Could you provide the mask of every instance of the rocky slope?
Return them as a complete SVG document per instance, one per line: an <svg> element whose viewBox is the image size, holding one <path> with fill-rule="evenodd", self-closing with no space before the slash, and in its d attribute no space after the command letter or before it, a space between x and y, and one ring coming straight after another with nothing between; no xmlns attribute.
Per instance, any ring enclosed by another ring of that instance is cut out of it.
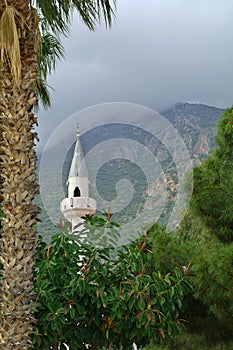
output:
<svg viewBox="0 0 233 350"><path fill-rule="evenodd" d="M214 141L216 133L217 125L220 116L224 110L219 108L202 104L181 103L177 103L175 106L161 113L164 116L176 127L179 132L189 151L192 158L197 158L197 157L201 159L207 155L210 150L214 147Z"/></svg>
<svg viewBox="0 0 233 350"><path fill-rule="evenodd" d="M166 201L161 216L161 221L164 225L172 209L176 200L178 186L176 165L174 163L172 157L166 148L162 143L145 131L135 128L129 125L115 125L111 124L102 126L91 130L81 137L83 148L85 153L103 141L121 137L126 139L135 140L151 151L157 158L163 171L163 177L148 190L146 177L138 166L138 161L140 154L134 149L125 145L116 150L116 159L106 163L99 169L96 181L98 190L101 196L106 200L112 201L117 198L116 184L123 178L127 180L131 183L133 191L131 202L123 211L119 212L115 219L124 222L139 214L141 209L145 206L151 206L148 196L160 196L166 188ZM171 108L166 110L161 113L178 131L188 150L191 158L196 165L202 159L206 157L208 153L214 146L217 123L223 110L218 108L201 104L182 103L178 103ZM39 227L39 233L44 236L49 237L54 231L49 219L46 215L45 211L42 211L42 223ZM74 146L73 144L63 164L62 170L64 187L67 177ZM127 193L127 181L123 186L122 194ZM49 183L49 188L56 188L57 184ZM57 216L59 219L59 199L57 205ZM50 205L54 207L54 198ZM133 165L127 160L131 158L131 163L137 163ZM49 176L47 182L51 181Z"/></svg>

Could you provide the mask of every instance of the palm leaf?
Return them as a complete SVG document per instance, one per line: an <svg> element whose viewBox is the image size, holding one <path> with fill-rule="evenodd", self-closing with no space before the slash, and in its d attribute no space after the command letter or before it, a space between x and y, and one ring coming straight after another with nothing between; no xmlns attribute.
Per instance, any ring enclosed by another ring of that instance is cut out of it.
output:
<svg viewBox="0 0 233 350"><path fill-rule="evenodd" d="M50 0L35 0L38 9L40 14L41 44L41 48L38 54L38 62L37 95L46 109L51 104L50 101L48 87L45 83L50 73L54 71L57 63L61 58L64 58L64 49L59 34L68 35L72 17L74 10L78 12L83 21L90 30L94 30L97 23L103 18L105 22L106 26L111 26L113 15L114 17L115 0Z"/></svg>
<svg viewBox="0 0 233 350"><path fill-rule="evenodd" d="M114 17L114 11L116 4L116 0L55 0L51 1L45 0L36 0L36 5L43 17L47 22L48 25L54 33L61 33L66 35L68 34L73 12L76 9L85 25L91 30L95 29L97 23L103 18L107 26L111 26L112 20L113 15Z"/></svg>
<svg viewBox="0 0 233 350"><path fill-rule="evenodd" d="M37 57L38 67L38 72L36 86L36 93L38 98L42 103L45 109L49 108L51 105L49 90L50 86L48 86L46 82L49 74L56 69L56 65L58 60L64 58L64 48L62 44L58 38L45 30L46 27L42 26L41 47Z"/></svg>
<svg viewBox="0 0 233 350"><path fill-rule="evenodd" d="M36 83L36 93L38 100L40 100L45 110L51 107L51 101L50 97L49 88L52 89L50 85L49 87L48 85L44 79L43 79L39 76L37 76ZM38 106L35 106L35 110L38 111Z"/></svg>
<svg viewBox="0 0 233 350"><path fill-rule="evenodd" d="M19 82L21 74L21 62L19 40L19 36L17 28L17 22L20 24L21 28L24 26L25 22L22 16L14 7L10 6L6 6L3 12L0 22L0 39L1 61L1 65L9 65L13 78L14 76L15 83Z"/></svg>

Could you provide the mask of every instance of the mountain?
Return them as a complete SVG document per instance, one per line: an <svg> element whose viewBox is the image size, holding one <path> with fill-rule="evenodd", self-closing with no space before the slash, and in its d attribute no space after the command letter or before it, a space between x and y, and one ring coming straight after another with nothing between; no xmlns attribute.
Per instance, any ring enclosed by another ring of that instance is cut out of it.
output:
<svg viewBox="0 0 233 350"><path fill-rule="evenodd" d="M114 157L102 161L101 166L99 164L99 159L106 156L104 147L99 151L98 156L94 155L87 165L90 172L90 180L95 182L98 194L92 185L90 189L91 196L96 199L102 197L97 202L99 206L107 210L110 203L116 203L117 213L114 218L118 221L124 223L142 215L144 207L151 208L158 208L163 207L159 213L154 213L154 222L160 217L160 223L166 225L176 201L179 187L177 164L174 160L179 149L171 153L166 146L166 142L162 142L148 131L128 124L120 124L116 123L101 125L90 130L80 137L85 155L93 153L98 145L105 145L105 142L111 141L111 148L109 154L113 153ZM192 160L196 164L206 157L209 151L214 148L217 123L224 110L222 109L202 104L182 103L177 104L161 113L175 128L186 146ZM62 185L53 182L51 172L46 174L46 179L48 191L47 202L47 207L53 208L54 212L49 214L55 222L59 222L59 202L63 194L58 195L59 186L63 188L66 194L65 183L67 178L74 147L74 142L61 165L62 177ZM51 236L55 231L45 210L43 208L41 217L42 223L38 225L39 233L49 240ZM152 161L157 161L154 166L157 173L156 181L148 187L148 165L149 159L147 153L142 154L142 148L150 151L153 156ZM50 150L53 155L50 159L57 159L56 148ZM120 145L113 143L118 139L123 140ZM63 135L71 140L70 135ZM36 200L41 204L41 198Z"/></svg>
<svg viewBox="0 0 233 350"><path fill-rule="evenodd" d="M178 103L173 107L160 113L165 117L176 127L179 132L189 151L192 158L197 158L201 159L207 155L210 150L214 147L215 141L215 137L217 128L217 124L219 120L220 115L225 111L219 108L202 104L182 103Z"/></svg>

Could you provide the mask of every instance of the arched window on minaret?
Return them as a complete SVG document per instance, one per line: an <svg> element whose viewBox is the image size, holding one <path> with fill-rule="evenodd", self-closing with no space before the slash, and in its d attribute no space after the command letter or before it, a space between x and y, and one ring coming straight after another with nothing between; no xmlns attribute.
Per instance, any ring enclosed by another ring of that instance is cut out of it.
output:
<svg viewBox="0 0 233 350"><path fill-rule="evenodd" d="M79 187L75 187L74 192L74 197L80 197L81 195Z"/></svg>

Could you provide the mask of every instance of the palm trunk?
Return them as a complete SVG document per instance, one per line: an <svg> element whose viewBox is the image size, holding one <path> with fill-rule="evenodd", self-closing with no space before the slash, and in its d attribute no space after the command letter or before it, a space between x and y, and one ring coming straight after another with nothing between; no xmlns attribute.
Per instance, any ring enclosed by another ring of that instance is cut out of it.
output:
<svg viewBox="0 0 233 350"><path fill-rule="evenodd" d="M37 102L34 91L37 69L35 43L35 11L30 6L28 1L16 0L8 2L23 16L25 23L23 30L17 22L17 28L20 40L21 67L21 79L18 85L16 83L9 63L1 64L0 79L0 121L1 137L0 144L1 148L0 157L1 194L3 201L3 211L5 216L2 223L0 252L3 269L0 296L1 309L0 332L0 349L11 350L31 349L31 334L35 323L32 313L32 309L35 298L33 290L33 267L36 257L36 247L37 243L35 225L37 221L38 209L33 203L33 199L38 192L37 178L35 173L36 167L36 156L34 148L34 141L36 134L33 130L36 119L32 112L32 107ZM6 2L0 0L0 17L6 6Z"/></svg>

